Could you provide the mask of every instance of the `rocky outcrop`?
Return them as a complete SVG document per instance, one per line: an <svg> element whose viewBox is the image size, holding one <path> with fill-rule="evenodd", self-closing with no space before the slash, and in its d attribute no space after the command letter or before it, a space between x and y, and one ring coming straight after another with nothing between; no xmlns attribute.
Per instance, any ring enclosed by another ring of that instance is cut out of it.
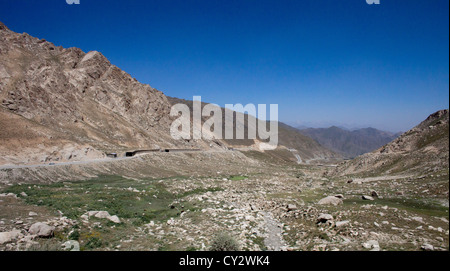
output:
<svg viewBox="0 0 450 271"><path fill-rule="evenodd" d="M8 30L8 29L1 21L0 24L0 30Z"/></svg>

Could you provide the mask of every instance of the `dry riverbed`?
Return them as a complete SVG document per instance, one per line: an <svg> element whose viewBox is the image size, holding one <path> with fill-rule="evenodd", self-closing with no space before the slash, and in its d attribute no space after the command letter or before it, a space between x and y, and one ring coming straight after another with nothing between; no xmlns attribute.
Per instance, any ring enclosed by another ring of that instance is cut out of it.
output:
<svg viewBox="0 0 450 271"><path fill-rule="evenodd" d="M449 250L448 201L448 170L432 176L385 177L368 181L346 177L325 177L323 168L311 166L290 164L282 165L271 164L264 167L256 167L241 174L228 175L218 171L203 177L179 176L162 178L140 177L130 177L126 175L106 175L84 180L29 184L22 182L5 186L0 193L0 250L59 250L63 249L98 250L209 250L216 235L226 232L238 245L241 250ZM46 236L30 231L39 222L49 226L51 233ZM331 197L331 204L318 204L325 197Z"/></svg>

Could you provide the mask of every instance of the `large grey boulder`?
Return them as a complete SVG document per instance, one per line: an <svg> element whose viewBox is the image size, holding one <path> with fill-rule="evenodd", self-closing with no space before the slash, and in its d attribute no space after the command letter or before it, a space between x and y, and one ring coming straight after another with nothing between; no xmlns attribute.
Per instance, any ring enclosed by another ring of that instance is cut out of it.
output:
<svg viewBox="0 0 450 271"><path fill-rule="evenodd" d="M67 251L80 251L80 245L78 241L70 240L62 244L63 249Z"/></svg>
<svg viewBox="0 0 450 271"><path fill-rule="evenodd" d="M13 230L9 232L1 232L0 235L0 244L4 244L12 241L18 238L20 235L21 234L19 230Z"/></svg>
<svg viewBox="0 0 450 271"><path fill-rule="evenodd" d="M50 226L44 223L39 222L34 224L33 224L28 231L31 234L35 235L39 237L49 237L53 236L53 235L55 228L56 227Z"/></svg>
<svg viewBox="0 0 450 271"><path fill-rule="evenodd" d="M321 205L334 205L334 206L338 205L343 204L343 200L337 197L333 196L329 196L329 197L324 198L319 201L318 204Z"/></svg>

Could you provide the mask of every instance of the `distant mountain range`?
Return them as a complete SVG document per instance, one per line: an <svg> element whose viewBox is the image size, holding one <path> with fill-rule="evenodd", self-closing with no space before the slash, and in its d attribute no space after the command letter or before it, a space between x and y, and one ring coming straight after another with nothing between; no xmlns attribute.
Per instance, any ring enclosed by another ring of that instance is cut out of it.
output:
<svg viewBox="0 0 450 271"><path fill-rule="evenodd" d="M368 128L352 130L345 129L335 126L327 128L306 128L298 127L299 131L303 134L312 138L325 147L338 153L347 158L352 158L377 149L386 144L392 141L402 134L400 133L394 133L378 130L374 128Z"/></svg>
<svg viewBox="0 0 450 271"><path fill-rule="evenodd" d="M429 175L435 172L448 172L449 160L449 109L438 111L431 115L425 120L414 128L403 134L393 141L381 147L376 150L340 164L331 174L345 175L346 174L356 174L366 176L378 176L381 174L410 174Z"/></svg>

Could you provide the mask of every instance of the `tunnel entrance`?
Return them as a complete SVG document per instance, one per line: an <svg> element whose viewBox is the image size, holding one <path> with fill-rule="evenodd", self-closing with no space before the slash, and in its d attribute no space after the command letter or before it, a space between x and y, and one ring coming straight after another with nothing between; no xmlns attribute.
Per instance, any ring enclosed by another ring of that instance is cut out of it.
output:
<svg viewBox="0 0 450 271"><path fill-rule="evenodd" d="M142 154L154 152L158 152L161 150L159 149L144 149L142 150L137 150L125 152L125 156L128 157L132 157L136 155L137 154Z"/></svg>

